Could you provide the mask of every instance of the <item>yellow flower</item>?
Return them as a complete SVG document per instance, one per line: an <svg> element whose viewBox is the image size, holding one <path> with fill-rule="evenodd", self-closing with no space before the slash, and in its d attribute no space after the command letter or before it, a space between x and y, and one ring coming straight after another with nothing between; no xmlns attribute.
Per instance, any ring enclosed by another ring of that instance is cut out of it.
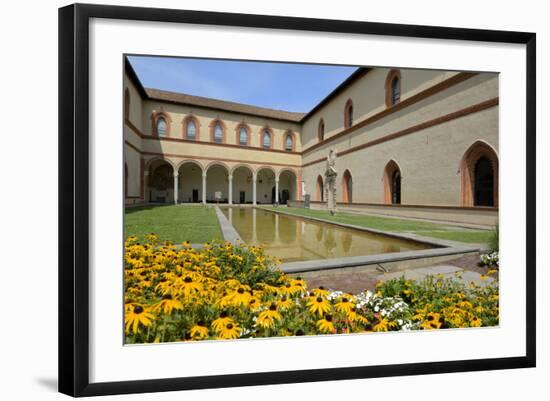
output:
<svg viewBox="0 0 550 401"><path fill-rule="evenodd" d="M317 321L316 325L319 331L325 333L333 333L337 332L332 322L332 316L327 314L324 318Z"/></svg>
<svg viewBox="0 0 550 401"><path fill-rule="evenodd" d="M329 292L329 291L322 286L319 287L310 291L311 296L319 296L324 297L328 296Z"/></svg>
<svg viewBox="0 0 550 401"><path fill-rule="evenodd" d="M212 326L214 330L218 332L222 330L223 327L230 323L234 323L233 319L227 316L226 312L222 312L219 318L213 321L211 325Z"/></svg>
<svg viewBox="0 0 550 401"><path fill-rule="evenodd" d="M152 311L156 312L160 310L166 314L171 314L173 310L183 310L183 306L181 302L177 299L173 299L171 295L167 293L160 302L152 306Z"/></svg>
<svg viewBox="0 0 550 401"><path fill-rule="evenodd" d="M396 323L394 322L389 321L387 318L383 318L373 327L373 331L378 332L385 332L392 328L396 326Z"/></svg>
<svg viewBox="0 0 550 401"><path fill-rule="evenodd" d="M339 302L335 304L335 309L340 312L348 314L350 312L355 309L355 305L351 302L350 301L348 297L342 297Z"/></svg>
<svg viewBox="0 0 550 401"><path fill-rule="evenodd" d="M480 318L474 316L470 321L470 327L481 327L482 323L481 319L478 319Z"/></svg>
<svg viewBox="0 0 550 401"><path fill-rule="evenodd" d="M235 323L229 323L219 329L219 333L218 337L221 339L234 339L239 337L241 332L241 328Z"/></svg>
<svg viewBox="0 0 550 401"><path fill-rule="evenodd" d="M348 312L346 316L349 321L354 322L359 322L363 324L365 324L369 323L369 320L365 317L358 313L357 310L350 310L350 312Z"/></svg>
<svg viewBox="0 0 550 401"><path fill-rule="evenodd" d="M314 314L317 313L320 315L322 315L330 311L330 303L325 299L320 296L316 296L318 297L311 297L309 303L308 301L307 305L309 308L310 313Z"/></svg>
<svg viewBox="0 0 550 401"><path fill-rule="evenodd" d="M207 337L208 337L209 331L207 327L205 326L204 322L199 322L190 329L190 334L193 339L203 339Z"/></svg>
<svg viewBox="0 0 550 401"><path fill-rule="evenodd" d="M425 320L421 323L421 327L424 329L428 330L435 329L439 329L441 328L443 319L439 313L429 312L431 313L428 313Z"/></svg>
<svg viewBox="0 0 550 401"><path fill-rule="evenodd" d="M130 328L133 333L137 333L140 324L147 327L152 325L152 320L154 320L155 316L147 311L142 305L136 304L131 310L126 311L125 315L126 333L130 333Z"/></svg>
<svg viewBox="0 0 550 401"><path fill-rule="evenodd" d="M277 310L277 305L273 302L268 309L261 312L257 320L257 324L265 328L272 328L276 322L282 318L281 314Z"/></svg>
<svg viewBox="0 0 550 401"><path fill-rule="evenodd" d="M277 301L277 306L283 310L291 308L294 304L292 300L289 298L283 295L279 301Z"/></svg>

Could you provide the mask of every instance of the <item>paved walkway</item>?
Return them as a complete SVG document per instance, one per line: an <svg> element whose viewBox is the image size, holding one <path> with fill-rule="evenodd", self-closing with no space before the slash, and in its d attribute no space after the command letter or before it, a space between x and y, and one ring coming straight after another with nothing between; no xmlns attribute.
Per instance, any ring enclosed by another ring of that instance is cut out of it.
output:
<svg viewBox="0 0 550 401"><path fill-rule="evenodd" d="M369 271L353 272L351 269L340 273L335 270L327 271L308 272L300 275L308 282L308 287L313 288L320 286L351 293L358 293L365 290L369 290L374 291L377 281L385 281L403 276L408 279L418 281L422 280L429 275L437 275L441 274L445 277L454 277L460 272L460 279L467 285L473 282L477 285L483 286L491 283L494 279L489 277L483 278L479 272L470 270L447 264L408 269L395 272L384 273L375 269Z"/></svg>

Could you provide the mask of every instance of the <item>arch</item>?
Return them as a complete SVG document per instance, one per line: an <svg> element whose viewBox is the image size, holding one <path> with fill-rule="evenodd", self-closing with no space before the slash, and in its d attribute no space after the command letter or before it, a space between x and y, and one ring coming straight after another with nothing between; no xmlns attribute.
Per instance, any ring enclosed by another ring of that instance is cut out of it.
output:
<svg viewBox="0 0 550 401"><path fill-rule="evenodd" d="M385 83L385 102L387 107L392 107L400 102L401 94L401 74L399 69L391 69L388 73Z"/></svg>
<svg viewBox="0 0 550 401"><path fill-rule="evenodd" d="M185 159L176 164L175 169L177 171L184 165L189 163L194 164L202 171L204 170L204 168L202 164L198 161L193 159Z"/></svg>
<svg viewBox="0 0 550 401"><path fill-rule="evenodd" d="M291 130L287 130L283 136L283 150L291 152L294 152L296 149L296 139L295 135ZM289 143L287 142L290 137L290 142L290 146L287 146Z"/></svg>
<svg viewBox="0 0 550 401"><path fill-rule="evenodd" d="M273 173L276 178L277 176L277 174L274 168L270 166L266 165L262 165L255 170L255 174L257 175L260 171L265 169L269 170Z"/></svg>
<svg viewBox="0 0 550 401"><path fill-rule="evenodd" d="M402 193L401 189L402 173L400 168L398 164L394 160L390 160L386 165L384 171L384 203L389 204L401 204Z"/></svg>
<svg viewBox="0 0 550 401"><path fill-rule="evenodd" d="M228 175L230 170L231 170L228 165L221 161L220 161L215 160L211 162L203 169L204 173L207 173L210 168L216 166L220 166L224 168L227 171Z"/></svg>
<svg viewBox="0 0 550 401"><path fill-rule="evenodd" d="M273 131L269 126L265 126L260 130L260 134L259 147L263 149L273 149L274 135ZM269 134L269 139L270 137L269 143L269 147L263 146L265 145L264 140L264 136L266 133Z"/></svg>
<svg viewBox="0 0 550 401"><path fill-rule="evenodd" d="M277 177L276 171L270 166L265 165L258 168L255 173L256 179L256 195L257 203L272 204L275 200L275 195L273 189L275 186L275 181Z"/></svg>
<svg viewBox="0 0 550 401"><path fill-rule="evenodd" d="M493 147L484 141L478 140L471 145L465 152L460 164L461 182L461 206L479 206L498 207L499 179L499 162L497 153ZM480 177L476 167L482 159L488 160L488 164L486 172L490 175L487 177ZM479 181L483 178L484 183Z"/></svg>
<svg viewBox="0 0 550 401"><path fill-rule="evenodd" d="M124 117L125 121L129 121L130 117L130 104L131 102L129 89L127 88L126 87L124 94Z"/></svg>
<svg viewBox="0 0 550 401"><path fill-rule="evenodd" d="M321 175L318 175L316 183L316 201L323 202L324 200L324 184L323 179Z"/></svg>
<svg viewBox="0 0 550 401"><path fill-rule="evenodd" d="M325 125L324 120L322 117L319 121L318 128L318 138L319 142L323 141L324 140L325 130Z"/></svg>
<svg viewBox="0 0 550 401"><path fill-rule="evenodd" d="M226 143L226 126L224 122L219 118L215 118L217 119L212 120L210 124L209 123L210 131L210 139L212 143ZM215 136L218 132L217 131L216 132L218 124L221 130L221 142L215 140Z"/></svg>
<svg viewBox="0 0 550 401"><path fill-rule="evenodd" d="M353 124L353 111L354 113L353 107L353 103L352 99L348 99L346 102L344 109L344 128L350 128Z"/></svg>
<svg viewBox="0 0 550 401"><path fill-rule="evenodd" d="M231 176L237 169L241 168L245 168L249 170L253 175L254 173L254 169L249 165L244 163L240 163L235 165L231 168L230 172Z"/></svg>
<svg viewBox="0 0 550 401"><path fill-rule="evenodd" d="M228 182L229 170L228 166L221 162L215 161L210 163L205 170L206 178L206 198L207 202L216 202L227 203L229 199L229 189ZM215 197L217 192L219 192L221 196L220 198Z"/></svg>
<svg viewBox="0 0 550 401"><path fill-rule="evenodd" d="M251 129L250 128L246 123L242 122L242 123L238 124L235 129L235 143L241 146L250 146ZM246 132L246 139L245 143L242 143L241 139L241 131L243 128Z"/></svg>
<svg viewBox="0 0 550 401"><path fill-rule="evenodd" d="M253 202L253 181L254 173L252 168L246 164L237 164L232 169L230 173L232 177L232 199L234 204L244 204Z"/></svg>
<svg viewBox="0 0 550 401"><path fill-rule="evenodd" d="M152 135L158 137L159 137L159 135L157 131L157 128L158 120L162 118L165 120L166 124L166 132L165 136L168 137L170 136L171 128L171 122L172 122L171 118L169 114L163 111L156 111L151 114L152 125Z"/></svg>
<svg viewBox="0 0 550 401"><path fill-rule="evenodd" d="M344 203L352 203L353 201L353 183L352 176L349 170L347 169L346 169L343 175L342 180L342 199Z"/></svg>
<svg viewBox="0 0 550 401"><path fill-rule="evenodd" d="M293 201L297 199L298 191L298 176L295 171L290 168L285 168L279 172L278 181L279 179L278 188L279 194L278 199L280 204L287 204L288 201Z"/></svg>
<svg viewBox="0 0 550 401"><path fill-rule="evenodd" d="M187 115L182 121L182 126L183 138L185 139L197 141L200 140L200 129L201 125L199 120L198 119L198 118L193 115ZM194 138L190 136L189 125L190 121L194 124L195 128L195 133Z"/></svg>
<svg viewBox="0 0 550 401"><path fill-rule="evenodd" d="M161 156L156 156L150 159L145 162L144 169L147 171L149 171L153 163L157 162L158 161L162 161L167 163L172 166L173 169L176 170L175 168L175 164L169 159L165 158Z"/></svg>

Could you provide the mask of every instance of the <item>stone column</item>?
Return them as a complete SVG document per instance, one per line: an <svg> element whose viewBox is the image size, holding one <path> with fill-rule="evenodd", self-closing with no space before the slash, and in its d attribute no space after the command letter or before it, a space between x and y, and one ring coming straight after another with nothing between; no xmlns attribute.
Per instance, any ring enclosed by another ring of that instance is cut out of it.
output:
<svg viewBox="0 0 550 401"><path fill-rule="evenodd" d="M174 204L178 205L178 175L179 175L177 171L176 170L173 174L174 182Z"/></svg>
<svg viewBox="0 0 550 401"><path fill-rule="evenodd" d="M149 172L150 171L146 170L144 172L144 180L143 184L144 196L143 194L144 201L150 202L149 195L148 185L149 179Z"/></svg>
<svg viewBox="0 0 550 401"><path fill-rule="evenodd" d="M229 188L228 193L228 204L231 205L233 204L233 200L232 192L233 194L232 187L233 177L234 176L230 175L228 177Z"/></svg>
<svg viewBox="0 0 550 401"><path fill-rule="evenodd" d="M203 172L202 177L202 202L205 206L206 204L206 196L207 178L207 173L205 172Z"/></svg>
<svg viewBox="0 0 550 401"><path fill-rule="evenodd" d="M255 173L253 173L253 205L256 205L257 203L257 188L256 190L257 184L257 174Z"/></svg>
<svg viewBox="0 0 550 401"><path fill-rule="evenodd" d="M279 202L279 179L280 178L276 177L275 182L275 204L278 204Z"/></svg>

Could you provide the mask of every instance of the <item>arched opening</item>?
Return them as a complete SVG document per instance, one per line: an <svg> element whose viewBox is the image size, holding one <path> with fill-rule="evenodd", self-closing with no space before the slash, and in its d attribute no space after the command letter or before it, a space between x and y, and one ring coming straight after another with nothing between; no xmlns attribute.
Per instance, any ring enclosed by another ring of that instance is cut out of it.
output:
<svg viewBox="0 0 550 401"><path fill-rule="evenodd" d="M483 142L479 141L471 146L466 152L462 160L460 169L462 185L461 194L461 202L462 206L473 206L498 207L498 156L491 146Z"/></svg>
<svg viewBox="0 0 550 401"><path fill-rule="evenodd" d="M396 69L391 69L386 77L385 86L386 98L385 96L386 106L388 107L392 107L400 102L401 92L401 77L400 70Z"/></svg>
<svg viewBox="0 0 550 401"><path fill-rule="evenodd" d="M275 172L270 168L260 168L257 173L257 183L256 188L257 196L256 196L258 204L271 204L275 202L275 195L273 189L275 185Z"/></svg>
<svg viewBox="0 0 550 401"><path fill-rule="evenodd" d="M323 179L321 175L318 175L317 179L316 190L316 201L323 202L324 202L324 186Z"/></svg>
<svg viewBox="0 0 550 401"><path fill-rule="evenodd" d="M228 176L229 174L227 169L224 165L216 164L209 167L207 171L206 196L206 201L214 203L228 203Z"/></svg>
<svg viewBox="0 0 550 401"><path fill-rule="evenodd" d="M295 149L295 145L294 136L292 132L288 131L287 132L284 137L284 150L287 151L294 151Z"/></svg>
<svg viewBox="0 0 550 401"><path fill-rule="evenodd" d="M250 144L250 129L246 124L242 123L237 126L236 131L236 143L240 145L241 146L249 146Z"/></svg>
<svg viewBox="0 0 550 401"><path fill-rule="evenodd" d="M342 199L344 203L352 203L353 201L353 183L352 176L349 170L346 170L343 175L342 182Z"/></svg>
<svg viewBox="0 0 550 401"><path fill-rule="evenodd" d="M323 118L321 118L319 122L318 129L318 139L319 141L323 141L324 140L325 130L325 124Z"/></svg>
<svg viewBox="0 0 550 401"><path fill-rule="evenodd" d="M287 204L288 201L292 201L297 199L297 176L293 171L289 170L285 170L280 173L279 178L279 204Z"/></svg>
<svg viewBox="0 0 550 401"><path fill-rule="evenodd" d="M164 111L153 112L151 117L152 123L152 132L153 136L162 137L166 137L170 136L171 120L170 115Z"/></svg>
<svg viewBox="0 0 550 401"><path fill-rule="evenodd" d="M202 199L202 167L196 162L192 161L188 161L180 164L178 171L178 181L179 179L178 187L179 191L178 196L179 201L183 203L199 203Z"/></svg>
<svg viewBox="0 0 550 401"><path fill-rule="evenodd" d="M399 167L396 162L392 160L386 166L384 176L384 202L387 204L401 204L402 195L401 188L401 184L402 176L401 171Z"/></svg>
<svg viewBox="0 0 550 401"><path fill-rule="evenodd" d="M187 116L183 121L183 137L188 140L192 140L195 141L199 139L200 129L200 125L199 121L196 117L192 116Z"/></svg>
<svg viewBox="0 0 550 401"><path fill-rule="evenodd" d="M351 99L348 99L345 106L344 115L344 127L346 128L350 128L353 124L353 103Z"/></svg>
<svg viewBox="0 0 550 401"><path fill-rule="evenodd" d="M161 159L157 159L150 163L149 168L148 196L150 202L159 203L172 203L174 198L174 180L173 175L174 169L172 165L166 161Z"/></svg>
<svg viewBox="0 0 550 401"><path fill-rule="evenodd" d="M262 130L261 139L261 147L265 149L271 149L272 147L272 140L273 142L272 132L268 129L266 128Z"/></svg>
<svg viewBox="0 0 550 401"><path fill-rule="evenodd" d="M210 125L211 133L211 141L214 143L225 143L226 133L225 135L226 129L225 125L222 120L216 119L218 120L213 120Z"/></svg>
<svg viewBox="0 0 550 401"><path fill-rule="evenodd" d="M237 204L241 204L252 203L253 199L253 174L252 169L246 166L240 166L233 170L232 175L233 176L232 183L233 187L232 192L232 199L233 203Z"/></svg>

